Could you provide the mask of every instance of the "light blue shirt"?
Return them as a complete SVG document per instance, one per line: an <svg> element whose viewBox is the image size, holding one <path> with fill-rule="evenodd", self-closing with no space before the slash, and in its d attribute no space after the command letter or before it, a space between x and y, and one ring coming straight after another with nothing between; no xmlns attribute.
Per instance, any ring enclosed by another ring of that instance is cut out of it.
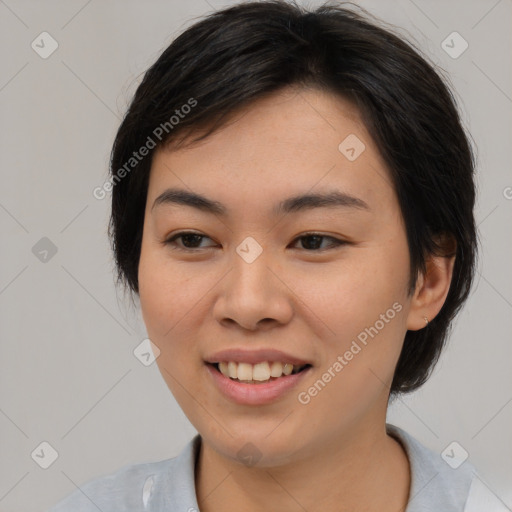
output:
<svg viewBox="0 0 512 512"><path fill-rule="evenodd" d="M200 512L196 497L194 476L196 459L202 438L197 435L187 445L177 457L161 461L126 466L111 474L88 481L52 508L47 512L143 512ZM467 460L454 469L437 453L424 446L400 428L387 424L387 431L402 444L408 457L411 470L411 483L409 500L406 512L511 512L489 489L479 477L474 468Z"/></svg>

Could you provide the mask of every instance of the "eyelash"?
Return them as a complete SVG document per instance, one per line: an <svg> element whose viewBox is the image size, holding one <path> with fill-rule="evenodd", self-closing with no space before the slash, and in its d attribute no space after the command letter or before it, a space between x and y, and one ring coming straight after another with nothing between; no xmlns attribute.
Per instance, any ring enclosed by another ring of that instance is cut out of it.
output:
<svg viewBox="0 0 512 512"><path fill-rule="evenodd" d="M197 252L202 249L210 249L214 248L214 246L202 248L187 248L181 247L175 244L175 240L187 235L194 235L201 238L200 244L203 239L208 237L199 233L187 231L175 233L171 238L164 240L163 245L170 246L174 250L186 252ZM315 232L306 233L294 239L293 242L306 238L315 237L319 237L323 239L328 239L332 241L331 247L322 249L303 249L309 252L322 252L333 249L337 247L349 244L349 242Z"/></svg>

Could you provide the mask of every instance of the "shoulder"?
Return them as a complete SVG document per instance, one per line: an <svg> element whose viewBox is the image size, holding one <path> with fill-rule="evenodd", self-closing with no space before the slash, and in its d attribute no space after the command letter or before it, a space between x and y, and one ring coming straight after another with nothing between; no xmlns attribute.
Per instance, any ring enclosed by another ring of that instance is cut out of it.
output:
<svg viewBox="0 0 512 512"><path fill-rule="evenodd" d="M488 512L501 512L506 510L500 501L487 487L483 482L474 466L467 459L467 452L458 444L449 445L443 453L439 453L425 446L405 431L395 426L387 424L387 431L402 444L408 456L411 469L411 482L409 502L406 512L420 512L434 510L443 510L443 512L480 512L484 510Z"/></svg>
<svg viewBox="0 0 512 512"><path fill-rule="evenodd" d="M192 505L191 500L195 502L194 476L194 460L200 437L196 436L177 457L155 462L137 464L122 467L118 471L88 481L76 489L53 507L46 512L105 512L117 512L121 510L128 512L157 510L164 507L166 508L181 500Z"/></svg>
<svg viewBox="0 0 512 512"><path fill-rule="evenodd" d="M140 510L144 504L144 494L148 494L149 489L154 484L154 480L167 471L175 459L169 459L164 461L126 466L113 473L96 478L83 484L47 512L86 512L99 510L106 512L117 510Z"/></svg>

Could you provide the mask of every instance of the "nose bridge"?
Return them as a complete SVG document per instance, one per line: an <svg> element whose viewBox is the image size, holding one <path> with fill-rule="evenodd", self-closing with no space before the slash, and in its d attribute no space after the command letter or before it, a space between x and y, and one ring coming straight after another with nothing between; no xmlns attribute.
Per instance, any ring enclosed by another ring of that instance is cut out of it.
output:
<svg viewBox="0 0 512 512"><path fill-rule="evenodd" d="M253 237L246 237L236 248L233 258L233 270L230 283L231 293L236 293L246 300L251 301L264 303L275 284L272 280L272 274L269 269L272 265L270 254L270 250L263 248Z"/></svg>
<svg viewBox="0 0 512 512"><path fill-rule="evenodd" d="M232 261L232 270L226 278L221 299L216 306L216 315L219 321L229 319L244 327L253 329L263 319L271 319L285 323L292 313L291 305L286 293L286 287L277 279L272 271L273 263L271 251L264 249L254 238L248 237L237 246Z"/></svg>

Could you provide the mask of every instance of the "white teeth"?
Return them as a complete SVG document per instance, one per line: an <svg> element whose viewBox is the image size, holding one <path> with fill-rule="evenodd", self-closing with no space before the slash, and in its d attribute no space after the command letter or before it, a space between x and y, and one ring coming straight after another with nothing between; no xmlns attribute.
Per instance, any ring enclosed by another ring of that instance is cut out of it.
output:
<svg viewBox="0 0 512 512"><path fill-rule="evenodd" d="M228 377L236 379L238 375L237 374L237 370L238 366L236 362L229 362L228 365L228 370L227 375Z"/></svg>
<svg viewBox="0 0 512 512"><path fill-rule="evenodd" d="M289 375L292 373L293 369L293 365L288 363L283 366L283 374L285 375Z"/></svg>
<svg viewBox="0 0 512 512"><path fill-rule="evenodd" d="M258 381L266 381L271 377L269 363L267 362L261 362L263 363L258 363L253 366L252 371L252 379Z"/></svg>
<svg viewBox="0 0 512 512"><path fill-rule="evenodd" d="M220 362L219 365L219 369L221 372L223 374L227 376L229 375L228 367L228 363L226 362Z"/></svg>
<svg viewBox="0 0 512 512"><path fill-rule="evenodd" d="M239 363L238 366L237 375L239 380L245 380L249 381L253 379L253 368L251 364L247 363Z"/></svg>
<svg viewBox="0 0 512 512"><path fill-rule="evenodd" d="M283 371L283 366L281 362L272 362L271 364L270 371L270 375L273 377L279 377L282 375Z"/></svg>
<svg viewBox="0 0 512 512"><path fill-rule="evenodd" d="M283 376L287 376L295 372L296 373L303 369L304 365L292 365L291 363L273 362L264 361L253 365L249 363L239 363L232 361L227 362L219 362L218 365L219 370L224 376L241 381L250 382L263 382L267 381L272 377L277 378Z"/></svg>

